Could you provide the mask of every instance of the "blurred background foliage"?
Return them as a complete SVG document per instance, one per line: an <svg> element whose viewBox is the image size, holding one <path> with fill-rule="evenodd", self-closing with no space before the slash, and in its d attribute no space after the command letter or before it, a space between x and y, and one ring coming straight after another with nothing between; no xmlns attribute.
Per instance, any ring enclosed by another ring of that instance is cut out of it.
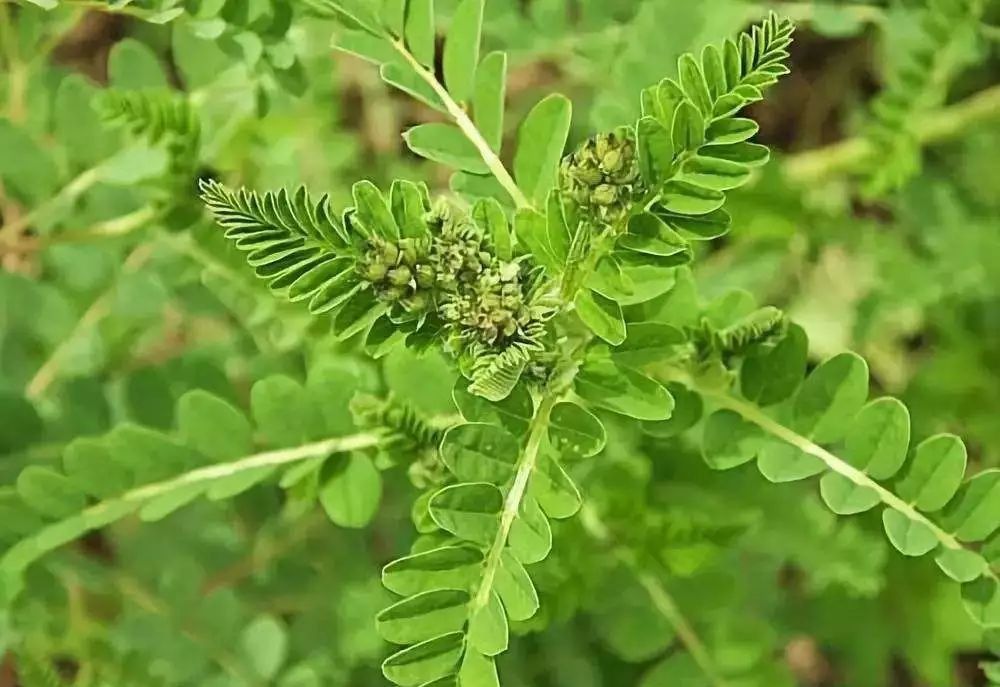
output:
<svg viewBox="0 0 1000 687"><path fill-rule="evenodd" d="M0 485L0 520L17 473L26 465L56 465L68 441L105 432L124 420L162 429L174 425L174 402L186 391L203 388L246 408L252 383L276 373L303 380L335 368L355 385L329 402L344 404L354 388L401 398L432 414L452 414L451 376L441 359L400 351L375 363L327 337L328 324L271 297L196 206L194 178L216 177L261 189L303 182L345 204L354 180L414 179L447 191L447 174L407 151L399 132L439 115L385 86L370 65L329 48L334 26L291 0L153 0L0 2ZM977 468L1000 467L1000 5L986 2L978 19L948 42L930 106L910 113L914 140L921 150L898 191L874 193L867 181L875 168L904 163L866 153L872 103L919 42L923 1L754 3L732 0L488 0L486 45L510 51L509 122L517 122L540 95L559 89L577 105L570 144L636 117L639 91L670 72L678 54L734 33L773 9L799 22L790 75L753 113L775 158L749 186L732 195L733 232L705 247L694 276L707 299L737 287L784 309L807 329L817 359L848 348L869 359L876 390L900 395L926 435L947 430L965 437ZM661 563L669 599L652 600L621 560L571 519L557 528L555 554L539 566L540 616L513 629L524 637L500 663L505 685L513 687L708 686L682 647L693 631L717 664L748 677L726 685L902 687L987 684L980 664L1000 641L976 629L931 561L901 563L868 517L836 521L808 486L771 486L747 470L713 474L683 438L638 436L608 420L609 448L578 475L586 496L619 524L629 547ZM386 602L376 571L410 543L412 486L390 474L377 519L365 530L336 529L315 504L283 500L277 487L260 487L227 502L197 502L154 525L125 520L63 549L32 570L29 589L0 624L0 686L313 686L383 684L377 665L386 652L371 619ZM176 91L195 107L201 144L190 174L178 178L170 149L107 123L94 103L108 89ZM439 12L448 17L455 0L437 0Z"/></svg>

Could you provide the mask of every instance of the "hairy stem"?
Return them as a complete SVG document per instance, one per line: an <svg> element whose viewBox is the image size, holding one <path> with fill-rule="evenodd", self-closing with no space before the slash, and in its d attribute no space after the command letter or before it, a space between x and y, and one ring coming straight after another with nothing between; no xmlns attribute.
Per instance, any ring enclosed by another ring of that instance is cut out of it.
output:
<svg viewBox="0 0 1000 687"><path fill-rule="evenodd" d="M552 409L561 396L561 392L550 390L543 397L529 427L528 439L517 464L514 480L505 500L497 533L488 553L479 587L472 601L473 610L485 607L489 602L496 573L512 526L527 490L530 478L536 466L541 444L547 432Z"/></svg>
<svg viewBox="0 0 1000 687"><path fill-rule="evenodd" d="M414 57L400 40L392 40L392 45L415 71L430 87L441 100L449 114L462 132L475 147L492 174L514 201L519 208L533 206L520 189L497 155L492 149L464 110L452 97L431 71L426 68Z"/></svg>
<svg viewBox="0 0 1000 687"><path fill-rule="evenodd" d="M974 125L994 119L1000 118L1000 84L984 90L962 101L929 114L918 120L914 132L918 142L925 145L949 139L961 134ZM789 156L783 163L784 174L792 182L802 185L815 182L828 176L857 169L871 158L874 151L869 141L863 137L854 137L826 147Z"/></svg>
<svg viewBox="0 0 1000 687"><path fill-rule="evenodd" d="M584 527L593 538L602 544L612 546L615 557L632 572L650 597L654 607L673 627L680 641L713 687L726 687L728 683L720 676L707 648L683 613L674 599L656 576L641 566L632 551L613 542L611 534L593 507L586 503L581 510L581 517Z"/></svg>

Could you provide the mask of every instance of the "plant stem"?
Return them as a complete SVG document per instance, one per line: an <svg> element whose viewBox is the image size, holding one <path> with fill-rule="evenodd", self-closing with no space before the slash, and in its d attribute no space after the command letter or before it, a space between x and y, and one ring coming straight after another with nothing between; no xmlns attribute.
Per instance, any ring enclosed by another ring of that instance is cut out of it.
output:
<svg viewBox="0 0 1000 687"><path fill-rule="evenodd" d="M492 174L510 196L519 208L533 207L531 203L519 188L511 175L468 116L466 112L452 97L431 71L424 67L410 52L401 41L393 39L391 43L397 51L438 96L449 114L462 132L475 147Z"/></svg>
<svg viewBox="0 0 1000 687"><path fill-rule="evenodd" d="M137 487L115 498L99 502L64 520L49 524L34 534L11 547L0 559L0 587L7 575L21 571L44 554L80 534L113 521L133 511L135 507L164 494L233 476L240 473L265 468L272 468L308 459L373 447L385 440L387 435L383 432L374 431L327 439L294 447L262 452L233 461L199 468L166 480Z"/></svg>
<svg viewBox="0 0 1000 687"><path fill-rule="evenodd" d="M0 241L0 256L7 254L24 254L38 251L53 245L83 243L121 236L138 229L155 218L156 214L152 206L146 206L133 212L95 224L90 228L76 232L70 231L24 238L18 241L11 241L5 245Z"/></svg>
<svg viewBox="0 0 1000 687"><path fill-rule="evenodd" d="M920 119L913 129L918 143L925 145L952 138L979 123L1000 117L1000 84L986 89L962 101L929 114ZM832 145L790 156L783 162L783 172L790 182L802 185L818 181L828 176L857 169L872 157L874 150L867 139L859 136L848 139Z"/></svg>
<svg viewBox="0 0 1000 687"><path fill-rule="evenodd" d="M503 551L506 546L510 530L519 511L521 503L526 493L530 477L536 466L541 444L547 432L552 409L561 396L561 392L554 390L548 390L541 400L537 411L532 419L525 448L518 460L514 480L506 497L500 519L498 530L487 556L480 584L472 603L473 610L485 607L489 602L496 573L499 567Z"/></svg>
<svg viewBox="0 0 1000 687"><path fill-rule="evenodd" d="M679 606L657 577L640 565L632 551L614 543L611 534L591 504L585 504L581 510L581 520L588 533L599 542L613 547L613 553L633 574L646 591L658 612L671 624L682 644L702 671L713 687L726 687L727 683L719 674L707 648L690 623L680 610Z"/></svg>
<svg viewBox="0 0 1000 687"><path fill-rule="evenodd" d="M70 347L79 335L99 322L109 313L117 284L117 280L91 304L64 339L56 346L29 382L25 390L25 396L29 399L36 399L42 395L57 377L64 358ZM148 260L152 253L152 244L143 244L134 249L125 259L122 272L132 272L137 270Z"/></svg>
<svg viewBox="0 0 1000 687"><path fill-rule="evenodd" d="M687 380L688 384L700 394L714 401L720 406L736 412L766 432L810 455L819 459L832 471L846 478L857 485L873 490L886 506L925 526L944 547L949 549L974 551L964 545L918 510L916 508L846 461L771 418L755 405L737 398L728 393L703 388ZM997 574L988 566L987 574L997 580Z"/></svg>
<svg viewBox="0 0 1000 687"><path fill-rule="evenodd" d="M37 206L13 222L0 226L0 239L9 235L8 242L14 241L21 232L36 222L49 210L60 203L71 201L86 191L100 179L101 167L97 165L86 170L71 181L51 198Z"/></svg>

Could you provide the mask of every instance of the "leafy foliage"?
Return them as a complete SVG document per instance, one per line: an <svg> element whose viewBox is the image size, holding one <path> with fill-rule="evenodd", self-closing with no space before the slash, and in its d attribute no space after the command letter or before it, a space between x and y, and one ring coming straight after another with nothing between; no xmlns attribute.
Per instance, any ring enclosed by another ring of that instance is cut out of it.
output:
<svg viewBox="0 0 1000 687"><path fill-rule="evenodd" d="M996 365L995 138L985 125L1000 107L994 87L948 106L953 95L987 83L990 9L974 2L933 2L922 10L855 3L782 6L812 31L792 48L793 21L731 1L405 0L138 1L0 6L0 177L0 476L0 671L27 685L312 687L323 684L447 687L733 685L952 683L961 656L984 656L978 678L996 681L998 513L995 390L983 380ZM896 52L865 136L797 153L849 130L869 89L867 38L875 36ZM912 164L921 145L936 145L924 171Z"/></svg>

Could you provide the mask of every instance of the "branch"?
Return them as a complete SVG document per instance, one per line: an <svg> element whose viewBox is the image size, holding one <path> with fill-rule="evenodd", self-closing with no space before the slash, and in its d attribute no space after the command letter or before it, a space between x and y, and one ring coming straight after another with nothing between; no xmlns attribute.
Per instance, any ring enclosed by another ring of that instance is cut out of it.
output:
<svg viewBox="0 0 1000 687"><path fill-rule="evenodd" d="M56 347L31 379L25 390L25 397L34 400L41 396L58 376L59 370L70 346L80 334L95 325L108 315L113 301L117 282L99 296L84 313L70 332ZM152 253L152 244L143 244L134 249L125 259L122 271L127 272L138 270L149 258Z"/></svg>
<svg viewBox="0 0 1000 687"><path fill-rule="evenodd" d="M712 687L727 687L727 682L721 677L707 648L689 622L680 610L676 602L657 577L640 565L632 551L614 543L610 533L593 507L586 503L581 510L581 519L585 529L593 538L602 544L612 546L614 556L632 572L648 594L655 608L673 627L680 641L707 678Z"/></svg>
<svg viewBox="0 0 1000 687"><path fill-rule="evenodd" d="M400 40L391 40L391 44L442 101L448 112L462 132L476 148L484 162L518 207L532 207L531 203L520 189L497 155L488 144L462 107L454 100L432 72L419 63Z"/></svg>
<svg viewBox="0 0 1000 687"><path fill-rule="evenodd" d="M156 213L151 205L113 219L97 223L86 230L62 232L56 234L27 237L20 240L12 239L6 243L0 242L0 256L7 254L25 254L39 251L53 245L84 243L122 236L140 228L155 218Z"/></svg>
<svg viewBox="0 0 1000 687"><path fill-rule="evenodd" d="M841 458L771 418L755 405L734 397L727 393L703 388L693 383L692 388L702 395L713 400L722 407L734 411L766 432L779 439L820 460L832 471L846 478L855 484L872 490L877 493L881 501L885 506L901 513L911 520L918 522L925 526L945 548L956 550L967 550L976 553L911 505L860 470ZM1000 580L992 567L987 566L987 576Z"/></svg>
<svg viewBox="0 0 1000 687"><path fill-rule="evenodd" d="M1000 117L1000 84L984 90L962 101L939 110L920 119L913 130L917 140L922 146L949 139L964 132L974 125ZM869 141L863 137L854 137L826 147L793 155L786 158L783 164L783 172L790 182L801 185L813 183L831 175L853 171L869 161L874 151Z"/></svg>
<svg viewBox="0 0 1000 687"><path fill-rule="evenodd" d="M118 497L99 502L70 517L47 525L28 538L21 540L0 557L0 590L7 593L0 601L9 601L13 591L9 586L4 589L4 584L11 584L11 577L18 574L41 556L88 531L100 528L130 513L143 504L159 496L233 476L244 472L276 467L313 458L353 451L376 446L386 439L385 432L366 432L342 437L337 437L293 447L257 453L234 461L202 467L163 481L142 485L124 493Z"/></svg>
<svg viewBox="0 0 1000 687"><path fill-rule="evenodd" d="M535 468L541 444L547 432L552 409L561 397L562 393L550 389L543 397L529 428L528 439L523 452L518 461L514 480L505 500L498 530L487 556L481 581L471 603L473 612L488 605L496 573L499 567L502 553L506 546L511 527L518 513L532 474Z"/></svg>

